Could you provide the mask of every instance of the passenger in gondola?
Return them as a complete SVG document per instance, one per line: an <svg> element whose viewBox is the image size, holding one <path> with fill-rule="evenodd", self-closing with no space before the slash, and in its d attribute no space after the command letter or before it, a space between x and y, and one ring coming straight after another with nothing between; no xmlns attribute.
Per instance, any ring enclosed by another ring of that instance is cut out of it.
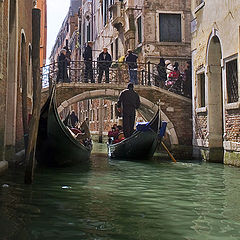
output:
<svg viewBox="0 0 240 240"><path fill-rule="evenodd" d="M75 128L71 128L70 130L74 133L74 136L78 141L86 146L90 144L91 140L89 128L86 121L85 120L79 128L76 124Z"/></svg>
<svg viewBox="0 0 240 240"><path fill-rule="evenodd" d="M121 112L122 110L123 120L123 129L124 137L126 138L131 136L134 131L134 126L136 113L136 109L138 109L140 105L140 99L138 94L134 91L134 87L133 83L129 83L127 89L121 92L117 104L118 111Z"/></svg>
<svg viewBox="0 0 240 240"><path fill-rule="evenodd" d="M125 139L122 126L120 125L117 126L118 130L118 134L116 138L113 143L116 144L114 143L118 143L124 140Z"/></svg>
<svg viewBox="0 0 240 240"><path fill-rule="evenodd" d="M71 127L74 128L75 128L77 124L79 121L77 115L76 115L74 110L73 109L70 115L70 119Z"/></svg>
<svg viewBox="0 0 240 240"><path fill-rule="evenodd" d="M112 129L110 129L112 130L108 132L108 141L109 143L113 143L115 139L116 139L119 133L118 129L116 125L113 125Z"/></svg>

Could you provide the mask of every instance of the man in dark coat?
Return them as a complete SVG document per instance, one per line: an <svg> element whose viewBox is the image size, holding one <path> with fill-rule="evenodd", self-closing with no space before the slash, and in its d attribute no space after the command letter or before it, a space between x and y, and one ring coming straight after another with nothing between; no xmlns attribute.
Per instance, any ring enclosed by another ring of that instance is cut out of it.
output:
<svg viewBox="0 0 240 240"><path fill-rule="evenodd" d="M104 71L105 73L105 82L108 83L109 83L109 69L112 63L112 58L110 54L109 55L108 50L105 46L103 49L103 52L101 52L98 58L98 66L99 70L98 83L101 83L103 75Z"/></svg>
<svg viewBox="0 0 240 240"><path fill-rule="evenodd" d="M165 85L165 81L167 80L167 76L165 62L164 58L160 58L160 62L157 66L157 70L158 74L157 79L158 81L156 82L156 86L163 88Z"/></svg>
<svg viewBox="0 0 240 240"><path fill-rule="evenodd" d="M131 49L128 50L128 56L127 54L126 61L127 63L129 68L130 82L134 84L138 84L137 73L137 61L138 57L135 53L134 55Z"/></svg>
<svg viewBox="0 0 240 240"><path fill-rule="evenodd" d="M77 115L76 115L74 110L73 110L70 115L70 119L71 125L74 129L75 128L77 123L79 122Z"/></svg>
<svg viewBox="0 0 240 240"><path fill-rule="evenodd" d="M88 83L88 78L90 78L92 84L93 83L95 82L93 78L93 74L92 61L92 49L93 43L90 41L89 41L86 48L85 49L84 53L83 54L84 61L85 65L84 78L84 82L87 83Z"/></svg>
<svg viewBox="0 0 240 240"><path fill-rule="evenodd" d="M66 57L66 51L67 50L63 49L60 51L60 55L58 57L58 68L57 79L57 83L60 82L69 82L67 71L68 61Z"/></svg>
<svg viewBox="0 0 240 240"><path fill-rule="evenodd" d="M133 83L129 83L128 86L128 88L121 92L117 103L118 111L121 111L121 106L122 108L123 122L123 130L125 138L131 136L134 131L134 126L136 113L136 109L138 109L140 105L140 99L138 94L133 90L134 86Z"/></svg>

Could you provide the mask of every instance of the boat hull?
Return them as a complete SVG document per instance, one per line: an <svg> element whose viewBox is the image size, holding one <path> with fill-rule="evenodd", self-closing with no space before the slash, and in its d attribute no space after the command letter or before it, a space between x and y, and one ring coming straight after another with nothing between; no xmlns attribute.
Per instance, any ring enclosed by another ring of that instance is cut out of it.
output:
<svg viewBox="0 0 240 240"><path fill-rule="evenodd" d="M76 164L81 163L88 163L91 152L91 147L87 147L80 143L74 138L66 127L62 122L59 117L57 112L56 105L53 93L52 99L47 101L47 102L43 108L41 113L39 125L38 137L36 149L36 157L38 162L45 165L50 166L67 166Z"/></svg>
<svg viewBox="0 0 240 240"><path fill-rule="evenodd" d="M108 144L108 156L111 158L123 159L128 160L134 159L135 160L146 160L152 158L153 155L157 147L159 141L158 134L160 126L160 120L159 111L158 111L150 122L148 126L145 130L141 131L135 131L132 136L118 143L114 144Z"/></svg>

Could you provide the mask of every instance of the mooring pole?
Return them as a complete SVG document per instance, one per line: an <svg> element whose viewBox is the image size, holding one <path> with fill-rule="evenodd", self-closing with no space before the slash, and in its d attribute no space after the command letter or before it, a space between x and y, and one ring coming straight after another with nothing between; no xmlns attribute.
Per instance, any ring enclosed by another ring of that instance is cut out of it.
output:
<svg viewBox="0 0 240 240"><path fill-rule="evenodd" d="M39 120L40 116L41 104L41 89L42 85L40 77L40 31L41 13L40 9L34 8L32 11L32 59L33 67L32 65L33 85L33 110L32 117L30 121L29 135L29 139L27 149L25 156L26 163L25 176L25 184L30 184L33 182L33 178L35 163L35 152L38 130Z"/></svg>

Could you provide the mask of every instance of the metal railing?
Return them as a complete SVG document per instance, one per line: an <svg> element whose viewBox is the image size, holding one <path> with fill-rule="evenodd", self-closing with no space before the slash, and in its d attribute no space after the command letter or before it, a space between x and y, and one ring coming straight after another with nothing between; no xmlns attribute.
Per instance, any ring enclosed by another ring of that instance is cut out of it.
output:
<svg viewBox="0 0 240 240"><path fill-rule="evenodd" d="M55 62L41 68L43 87L44 88L56 83L97 83L120 84L124 84L130 82L129 72L129 68L127 63L123 62L112 62L110 67L103 67L109 62L90 61L92 62L76 61L71 61L69 62ZM184 75L180 73L180 77L174 81L172 79L172 84L166 84L169 80L162 82L158 74L157 69L157 65L149 62L145 63L137 63L137 69L134 70L137 75L137 80L139 85L150 86L156 86L161 88L175 93L181 95L189 97L184 91ZM102 80L100 77L102 70L103 72ZM109 81L106 76L109 74ZM107 69L107 74L105 70L105 69Z"/></svg>

